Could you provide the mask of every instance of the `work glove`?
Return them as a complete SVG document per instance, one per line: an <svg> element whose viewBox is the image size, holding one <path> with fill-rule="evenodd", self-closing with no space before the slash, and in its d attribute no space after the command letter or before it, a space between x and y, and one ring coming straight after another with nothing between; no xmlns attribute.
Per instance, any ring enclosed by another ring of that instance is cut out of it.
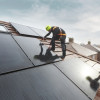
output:
<svg viewBox="0 0 100 100"><path fill-rule="evenodd" d="M45 44L42 43L39 44L40 46Z"/></svg>
<svg viewBox="0 0 100 100"><path fill-rule="evenodd" d="M42 40L46 40L45 36L44 38L43 36Z"/></svg>

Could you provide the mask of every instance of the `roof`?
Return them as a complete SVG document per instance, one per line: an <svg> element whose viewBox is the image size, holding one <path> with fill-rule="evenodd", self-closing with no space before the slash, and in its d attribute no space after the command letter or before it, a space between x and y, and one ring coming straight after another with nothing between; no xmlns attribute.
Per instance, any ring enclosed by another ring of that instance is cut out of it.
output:
<svg viewBox="0 0 100 100"><path fill-rule="evenodd" d="M99 48L95 46L93 46L89 44L85 45L81 45L91 50L96 52L100 52L100 48Z"/></svg>
<svg viewBox="0 0 100 100"><path fill-rule="evenodd" d="M100 45L94 45L96 46L100 48Z"/></svg>
<svg viewBox="0 0 100 100"><path fill-rule="evenodd" d="M96 52L95 52L80 45L76 43L71 43L67 44L67 49L78 53L85 56L90 56L98 53Z"/></svg>
<svg viewBox="0 0 100 100"><path fill-rule="evenodd" d="M40 36L34 36L34 34L29 36L29 34L27 35L20 34L17 29L13 29L13 25L6 28L10 27L11 28L7 30L10 32L6 32L4 33L0 32L0 55L2 59L0 59L0 99L3 100L55 100L90 100L94 99L96 92L98 88L98 82L100 81L95 81L97 85L96 86L92 85L90 85L94 82L93 80L97 79L99 75L100 67L100 63L90 59L81 55L67 50L66 52L66 56L64 60L61 60L59 56L57 56L61 54L60 46L56 42L56 51L54 52L48 50L48 43L50 43L50 41L48 38L46 41L42 41ZM92 81L88 80L91 79Z"/></svg>
<svg viewBox="0 0 100 100"><path fill-rule="evenodd" d="M93 46L94 48L98 50L98 52L100 52L100 48L94 45Z"/></svg>

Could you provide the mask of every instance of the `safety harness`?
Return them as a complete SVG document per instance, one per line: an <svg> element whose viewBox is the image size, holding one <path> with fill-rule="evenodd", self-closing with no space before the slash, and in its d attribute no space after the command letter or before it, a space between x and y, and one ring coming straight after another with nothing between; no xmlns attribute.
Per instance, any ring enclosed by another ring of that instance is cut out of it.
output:
<svg viewBox="0 0 100 100"><path fill-rule="evenodd" d="M66 36L66 34L64 32L63 34L61 28L59 28L60 32L61 33L56 35L64 36L62 35ZM54 30L58 27L54 26L53 29Z"/></svg>
<svg viewBox="0 0 100 100"><path fill-rule="evenodd" d="M57 35L63 36L62 35L66 36L66 34L63 34L61 33Z"/></svg>

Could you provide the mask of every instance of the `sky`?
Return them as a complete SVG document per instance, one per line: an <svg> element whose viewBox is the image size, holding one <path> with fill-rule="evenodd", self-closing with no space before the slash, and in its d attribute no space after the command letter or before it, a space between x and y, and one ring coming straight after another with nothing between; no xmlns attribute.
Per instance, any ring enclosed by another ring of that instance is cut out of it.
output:
<svg viewBox="0 0 100 100"><path fill-rule="evenodd" d="M68 41L69 37L74 38L74 42L79 43L83 43L87 44L88 41L91 41L92 44L100 44L100 0L0 0L0 20L10 22L14 22L16 23L34 27L45 30L46 25L57 26L61 27L62 28L66 31L67 37L66 41Z"/></svg>

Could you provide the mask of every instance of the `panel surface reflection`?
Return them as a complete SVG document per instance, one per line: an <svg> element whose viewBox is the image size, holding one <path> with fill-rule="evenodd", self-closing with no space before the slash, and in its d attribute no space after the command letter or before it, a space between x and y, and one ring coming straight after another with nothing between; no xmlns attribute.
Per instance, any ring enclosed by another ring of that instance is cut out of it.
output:
<svg viewBox="0 0 100 100"><path fill-rule="evenodd" d="M88 61L85 63L92 67L93 66L97 63L94 61L89 61L91 60Z"/></svg>
<svg viewBox="0 0 100 100"><path fill-rule="evenodd" d="M27 55L30 59L35 65L39 65L48 63L57 61L62 60L45 46L46 45L41 44L39 40L34 38L24 37L18 36L14 36L14 37L18 43Z"/></svg>
<svg viewBox="0 0 100 100"><path fill-rule="evenodd" d="M100 74L100 63L99 65L98 63L94 65L93 68L99 72Z"/></svg>
<svg viewBox="0 0 100 100"><path fill-rule="evenodd" d="M24 68L33 66L33 65L29 60L26 55L25 55L17 44L11 36L12 35L4 34L0 33L0 74L3 73L16 70L23 69Z"/></svg>
<svg viewBox="0 0 100 100"><path fill-rule="evenodd" d="M64 71L64 74L72 80L80 89L84 92L92 99L93 99L96 93L96 91L98 87L98 83L99 79L98 80L99 75L100 74L91 67L80 60L81 59L75 58L71 58L73 59L67 59L65 62L65 60L62 62L58 62L54 64L57 66L63 73Z"/></svg>
<svg viewBox="0 0 100 100"><path fill-rule="evenodd" d="M1 91L0 95L0 99L3 100L91 100L79 89L66 77L54 66L50 64L50 65L43 66L35 68L22 71L6 75L0 76L0 91Z"/></svg>

